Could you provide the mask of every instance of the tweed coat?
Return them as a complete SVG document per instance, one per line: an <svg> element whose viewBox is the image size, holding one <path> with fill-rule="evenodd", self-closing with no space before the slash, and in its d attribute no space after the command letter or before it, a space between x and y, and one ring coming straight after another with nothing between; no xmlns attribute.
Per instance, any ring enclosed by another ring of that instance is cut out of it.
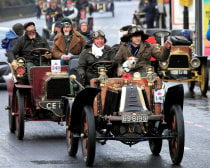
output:
<svg viewBox="0 0 210 168"><path fill-rule="evenodd" d="M139 51L138 52L136 56L138 59L135 70L136 69L141 68L146 68L146 67L151 65L151 64L150 60L151 56L155 58L160 61L168 60L166 59L168 58L170 53L170 49L166 49L168 48L164 47L161 52L160 48L157 45L151 44L145 41L143 42L141 42ZM128 44L129 43L122 43L119 49L114 58L114 62L120 65L125 61L127 60L127 57L133 56L131 52L131 50Z"/></svg>
<svg viewBox="0 0 210 168"><path fill-rule="evenodd" d="M84 38L79 32L75 31L73 31L73 35L71 40L69 44L68 54L69 53L70 53L74 55L79 55L81 52L83 48L86 44L86 40ZM61 33L60 33L55 36L52 48L53 56L55 58L60 59L63 54L66 54L66 47L64 35Z"/></svg>

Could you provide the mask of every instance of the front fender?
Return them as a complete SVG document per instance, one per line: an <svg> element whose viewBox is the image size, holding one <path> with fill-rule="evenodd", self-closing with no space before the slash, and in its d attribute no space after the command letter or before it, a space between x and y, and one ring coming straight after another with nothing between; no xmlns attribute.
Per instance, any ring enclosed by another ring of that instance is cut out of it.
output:
<svg viewBox="0 0 210 168"><path fill-rule="evenodd" d="M184 89L182 84L178 84L178 85L173 86L169 88L168 89L167 93L166 94L165 101L163 107L163 112L165 116L165 119L167 122L170 116L170 110L173 105L176 104L180 105L183 110L184 96Z"/></svg>
<svg viewBox="0 0 210 168"><path fill-rule="evenodd" d="M76 133L80 133L81 127L81 120L83 108L86 104L87 105L93 106L93 104L95 97L100 91L100 89L91 87L87 87L89 88L86 88L80 92L79 93L75 98L75 99L72 105L71 118L71 124L70 128L72 132Z"/></svg>

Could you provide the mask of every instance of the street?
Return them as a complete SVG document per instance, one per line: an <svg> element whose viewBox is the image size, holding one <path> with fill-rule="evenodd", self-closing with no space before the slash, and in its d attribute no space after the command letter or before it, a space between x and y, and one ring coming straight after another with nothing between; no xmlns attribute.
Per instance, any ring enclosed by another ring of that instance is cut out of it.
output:
<svg viewBox="0 0 210 168"><path fill-rule="evenodd" d="M187 84L183 83L185 92L183 114L184 112L185 130L185 149L183 159L180 166L173 165L169 153L168 141L164 140L160 156L153 156L150 151L148 141L141 142L131 147L116 141L108 141L105 145L97 144L95 160L93 167L100 168L170 168L204 168L209 167L210 161L210 149L210 91L207 92L207 97L201 96L200 88L195 85L195 91L193 95L189 93ZM8 113L5 109L5 107L8 103L8 96L7 91L4 87L0 87L0 111L1 115L0 120L0 168L81 168L86 167L83 158L82 153L80 148L76 158L68 157L65 132L65 127L53 122L26 122L25 127L25 135L23 141L17 140L16 135L9 132ZM138 4L137 1L124 1L115 3L115 17L112 17L112 13L94 13L94 30L100 29L104 31L108 40L107 44L112 45L119 43L119 30L121 27L132 23L132 15ZM16 20L14 21L0 22L0 26L9 27L18 22L24 23L29 21L33 21L36 23L38 32L42 35L42 29L45 25L44 15L40 20L36 19L35 17ZM177 83L166 83L167 86L174 85Z"/></svg>

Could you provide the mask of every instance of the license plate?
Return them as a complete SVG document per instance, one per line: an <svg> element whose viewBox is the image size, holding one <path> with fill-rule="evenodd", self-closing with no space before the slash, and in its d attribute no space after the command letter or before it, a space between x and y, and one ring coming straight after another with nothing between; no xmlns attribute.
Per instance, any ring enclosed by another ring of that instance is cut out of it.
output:
<svg viewBox="0 0 210 168"><path fill-rule="evenodd" d="M148 115L142 114L144 115L140 114L126 113L127 114L122 114L122 123L129 123L144 122L148 122Z"/></svg>
<svg viewBox="0 0 210 168"><path fill-rule="evenodd" d="M187 70L172 70L169 72L173 75L187 75L188 74Z"/></svg>

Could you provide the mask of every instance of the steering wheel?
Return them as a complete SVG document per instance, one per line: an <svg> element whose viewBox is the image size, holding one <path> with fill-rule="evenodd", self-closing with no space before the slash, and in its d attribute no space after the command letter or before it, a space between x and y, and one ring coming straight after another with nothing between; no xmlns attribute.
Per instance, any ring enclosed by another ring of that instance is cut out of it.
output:
<svg viewBox="0 0 210 168"><path fill-rule="evenodd" d="M98 68L101 67L107 68L106 69L107 71L111 69L112 67L112 61L100 61L96 62L91 65L91 69L95 72L98 72Z"/></svg>
<svg viewBox="0 0 210 168"><path fill-rule="evenodd" d="M171 36L170 35L171 33L169 31L165 30L158 30L160 31L156 31L153 35L157 38L160 38L161 42L161 46L165 45L164 44L164 41L165 37Z"/></svg>
<svg viewBox="0 0 210 168"><path fill-rule="evenodd" d="M42 56L43 58L46 53L51 54L53 53L47 48L36 48L32 50L31 51L31 55L35 57L39 57L40 63L40 67L42 64Z"/></svg>

